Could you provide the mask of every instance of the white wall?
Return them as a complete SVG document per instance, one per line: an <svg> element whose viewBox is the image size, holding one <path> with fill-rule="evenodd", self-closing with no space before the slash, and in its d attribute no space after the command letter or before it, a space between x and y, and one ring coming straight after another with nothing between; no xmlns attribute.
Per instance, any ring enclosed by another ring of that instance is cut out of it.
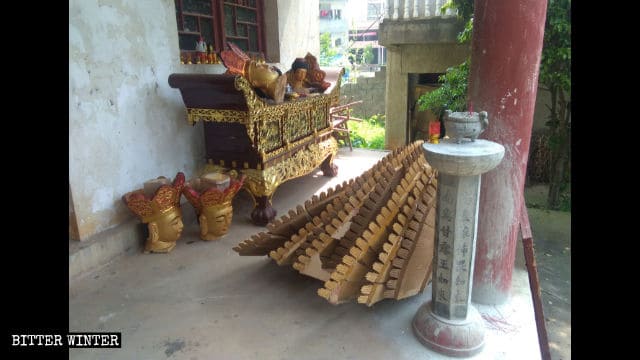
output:
<svg viewBox="0 0 640 360"><path fill-rule="evenodd" d="M226 69L221 65L180 65L174 0L127 1L123 0L70 0L69 5L69 162L70 216L75 214L79 236L81 240L122 223L133 216L120 199L125 193L142 187L145 181L161 176L173 178L180 170L190 179L203 164L205 156L202 123L192 127L187 124L184 105L178 90L168 87L168 76L172 73L221 73ZM273 39L274 29L267 29L267 42L279 41L279 49L274 58L280 59L282 70L287 70L295 58L304 56L308 51L319 57L318 0L265 0L265 8L275 10L271 19L265 19L266 26L278 26L277 39Z"/></svg>
<svg viewBox="0 0 640 360"><path fill-rule="evenodd" d="M187 125L184 106L178 90L168 87L168 76L175 72L213 72L212 67L180 65L174 2L170 0L122 1L71 0L69 4L69 184L81 240L118 224L132 216L121 200L123 194L141 187L145 181L162 175L173 178L179 170L189 177L204 160L204 147L201 126L192 127Z"/></svg>
<svg viewBox="0 0 640 360"><path fill-rule="evenodd" d="M296 57L304 57L308 51L319 59L320 53L319 28L319 0L277 0L280 53L279 61L281 66L281 70L288 71ZM267 39L267 42L274 41L271 39ZM274 0L265 0L268 2Z"/></svg>

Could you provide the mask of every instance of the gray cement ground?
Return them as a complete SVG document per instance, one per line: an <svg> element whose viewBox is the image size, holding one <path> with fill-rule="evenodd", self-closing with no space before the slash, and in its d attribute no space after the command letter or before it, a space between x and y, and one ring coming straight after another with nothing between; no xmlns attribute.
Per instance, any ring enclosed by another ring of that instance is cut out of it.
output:
<svg viewBox="0 0 640 360"><path fill-rule="evenodd" d="M551 355L554 360L566 360L571 359L571 225L571 213L533 208L529 207L528 211L532 229L542 296ZM548 186L536 185L525 189L525 196L528 204L545 204Z"/></svg>
<svg viewBox="0 0 640 360"><path fill-rule="evenodd" d="M423 293L401 301L385 300L370 308L354 303L333 306L315 293L322 282L299 274L290 267L279 267L267 257L240 257L231 248L239 242L264 229L250 224L249 215L252 205L250 197L242 191L234 200L234 218L229 233L218 242L199 241L197 222L188 222L175 249L169 254L144 254L140 251L121 256L103 267L70 280L69 321L70 331L121 331L123 344L121 349L70 349L70 359L393 359L448 359L427 349L412 334L411 321L421 304L431 297L431 285ZM485 320L486 338L485 350L471 359L540 359L533 309L526 272L520 255L516 261L510 300L501 306L476 306ZM383 152L341 148L335 163L340 167L339 176L332 179L324 177L319 172L282 184L274 197L274 205L280 215L312 195L363 172L384 156ZM547 315L569 341L554 340L558 347L553 359L570 359L570 312L566 313L566 306L555 312L554 307L561 303L547 294L561 294L546 284L543 291ZM540 266L564 266L563 271L570 270L569 264L546 262L540 257L542 244L554 245L555 233L542 231L537 224L546 220L532 211L530 215ZM562 261L562 246L552 245L547 258ZM542 280L561 281L552 276L539 269ZM555 335L555 327L549 327L549 339L563 339L562 335ZM559 289L567 285L558 283Z"/></svg>

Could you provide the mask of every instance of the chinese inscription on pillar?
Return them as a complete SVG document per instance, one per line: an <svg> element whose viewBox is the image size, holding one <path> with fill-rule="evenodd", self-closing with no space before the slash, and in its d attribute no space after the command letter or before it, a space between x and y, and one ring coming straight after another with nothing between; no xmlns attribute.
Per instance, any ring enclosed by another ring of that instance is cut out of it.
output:
<svg viewBox="0 0 640 360"><path fill-rule="evenodd" d="M466 319L470 297L469 290L471 272L473 240L475 235L476 219L476 213L479 179L478 177L455 177L442 174L439 183L438 212L439 214L437 227L438 231L437 242L435 279L434 284L434 309L436 314L451 319Z"/></svg>

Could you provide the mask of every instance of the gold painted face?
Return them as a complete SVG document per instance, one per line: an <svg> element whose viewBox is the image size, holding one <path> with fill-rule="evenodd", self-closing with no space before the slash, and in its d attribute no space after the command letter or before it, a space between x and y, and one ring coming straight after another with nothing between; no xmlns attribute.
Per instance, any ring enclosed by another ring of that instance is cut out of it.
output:
<svg viewBox="0 0 640 360"><path fill-rule="evenodd" d="M184 226L182 220L181 209L178 207L174 207L162 214L152 221L148 223L149 235L145 247L145 252L168 253L175 247L177 239L180 237Z"/></svg>
<svg viewBox="0 0 640 360"><path fill-rule="evenodd" d="M203 213L200 220L201 232L201 238L205 240L215 240L227 233L232 220L233 209L230 203L226 203L221 205L207 207L203 209Z"/></svg>
<svg viewBox="0 0 640 360"><path fill-rule="evenodd" d="M303 68L299 68L294 71L294 79L298 81L303 81L306 77L307 70Z"/></svg>
<svg viewBox="0 0 640 360"><path fill-rule="evenodd" d="M174 210L170 211L162 216L156 221L158 226L158 235L159 241L168 242L175 242L180 236L182 232L184 226L181 215L179 211Z"/></svg>
<svg viewBox="0 0 640 360"><path fill-rule="evenodd" d="M249 65L248 73L247 78L250 82L252 86L265 90L267 88L277 80L279 73L271 66L264 63L256 63L255 61L251 61Z"/></svg>
<svg viewBox="0 0 640 360"><path fill-rule="evenodd" d="M267 96L276 101L276 103L281 103L283 100L286 87L286 76L282 75L272 66L263 63L259 63L252 61L248 63L247 71L245 75L252 87L262 90Z"/></svg>

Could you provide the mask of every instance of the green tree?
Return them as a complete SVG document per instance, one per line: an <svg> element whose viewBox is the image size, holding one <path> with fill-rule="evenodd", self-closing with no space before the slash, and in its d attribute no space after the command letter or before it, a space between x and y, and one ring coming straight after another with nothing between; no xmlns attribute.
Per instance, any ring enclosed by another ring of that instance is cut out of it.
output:
<svg viewBox="0 0 640 360"><path fill-rule="evenodd" d="M366 45L363 51L362 57L365 64L371 64L374 58L373 48L371 44L367 44L369 45Z"/></svg>
<svg viewBox="0 0 640 360"><path fill-rule="evenodd" d="M470 59L469 57L461 64L447 69L446 73L437 79L442 85L437 89L420 96L417 102L418 110L422 111L429 110L437 117L441 119L447 109L456 112L467 110L467 94ZM457 37L459 44L468 43L471 39L473 19L473 0L450 0L444 4L440 10L443 14L448 8L458 9L457 17L465 21L465 28Z"/></svg>
<svg viewBox="0 0 640 360"><path fill-rule="evenodd" d="M420 96L417 102L419 111L431 110L434 115L441 119L447 109L455 112L467 110L467 89L469 69L469 59L459 65L448 69L445 74L441 75L438 79L441 85L438 89L431 91Z"/></svg>
<svg viewBox="0 0 640 360"><path fill-rule="evenodd" d="M551 169L547 202L547 208L558 209L562 204L563 192L570 181L571 151L571 0L548 0L544 37L539 76L539 86L549 91L551 99L549 119L546 124L550 131L549 144L551 160ZM419 98L420 110L431 109L437 115L443 105L451 106L457 100L466 105L466 93L461 94L460 77L455 73L464 63L460 66L448 69L446 74L440 79L444 86ZM470 40L472 32L474 4L473 0L448 0L440 11L450 8L458 9L458 16L466 21L465 30L458 35L458 40L462 43ZM450 108L454 111L464 111L458 109Z"/></svg>
<svg viewBox="0 0 640 360"><path fill-rule="evenodd" d="M331 38L330 33L326 32L321 34L320 35L320 55L319 64L325 66L329 65L330 60L334 57L337 53L336 49L332 47Z"/></svg>
<svg viewBox="0 0 640 360"><path fill-rule="evenodd" d="M571 0L549 0L547 10L543 47L540 68L539 83L550 92L551 99L549 119L546 124L550 131L550 137L549 144L551 156L551 169L547 202L549 208L556 209L560 207L562 191L570 181L571 129Z"/></svg>

